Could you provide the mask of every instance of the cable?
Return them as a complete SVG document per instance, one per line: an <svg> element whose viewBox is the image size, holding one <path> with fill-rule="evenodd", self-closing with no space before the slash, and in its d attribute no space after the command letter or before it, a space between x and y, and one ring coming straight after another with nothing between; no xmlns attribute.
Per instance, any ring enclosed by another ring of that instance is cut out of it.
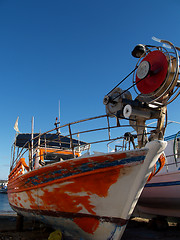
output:
<svg viewBox="0 0 180 240"><path fill-rule="evenodd" d="M130 73L122 80L106 95L108 95L116 88L128 78L138 67L137 65L134 70L130 71L132 72Z"/></svg>
<svg viewBox="0 0 180 240"><path fill-rule="evenodd" d="M112 101L113 101L117 98L123 94L136 85L143 80L145 80L143 79L145 78L141 79L135 83L125 90L120 94L113 98Z"/></svg>

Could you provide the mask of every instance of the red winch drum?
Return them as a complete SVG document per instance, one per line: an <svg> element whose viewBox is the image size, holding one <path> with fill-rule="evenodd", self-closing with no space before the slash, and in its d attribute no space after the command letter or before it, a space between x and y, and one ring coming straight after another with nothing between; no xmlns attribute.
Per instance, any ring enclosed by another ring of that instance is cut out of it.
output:
<svg viewBox="0 0 180 240"><path fill-rule="evenodd" d="M147 54L147 55L141 62L138 67L136 74L136 85L139 91L143 94L150 94L158 90L165 80L167 75L168 69L168 61L164 53L158 50L156 50Z"/></svg>

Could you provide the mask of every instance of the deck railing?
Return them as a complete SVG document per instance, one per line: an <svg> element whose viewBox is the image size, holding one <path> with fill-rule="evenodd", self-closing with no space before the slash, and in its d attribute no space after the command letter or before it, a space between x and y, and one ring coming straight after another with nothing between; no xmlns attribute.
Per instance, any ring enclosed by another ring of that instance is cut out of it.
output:
<svg viewBox="0 0 180 240"><path fill-rule="evenodd" d="M61 148L64 143L63 141L63 137L69 139L69 148L71 151L73 156L75 157L75 152L89 151L89 146L100 144L104 144L104 146L100 149L107 150L104 148L116 141L125 141L124 148L129 144L132 139L124 137L124 132L130 132L133 128L128 124L124 124L127 119L122 119L122 124L115 118L110 118L106 115L102 115L73 122L59 126L60 123L58 122L55 123L55 128L52 129L43 133L38 134L34 134L34 137L28 141L21 147L17 147L16 141L14 142L13 157L11 168L11 172L24 156L29 154L28 158L32 160L32 154L38 146L39 147L48 148L50 141L54 143L54 152ZM56 138L52 139L47 138L48 134L52 134L56 135ZM114 143L114 145L111 150L117 151L117 144ZM137 134L134 138L133 148L137 145L136 140ZM146 126L146 128L151 130L155 129L154 127ZM92 138L92 132L96 136ZM31 170L31 164L29 161L29 167ZM99 121L96 128L96 121ZM74 144L74 139L76 139L76 144ZM146 136L150 133L146 132ZM88 133L89 137L85 137ZM89 129L88 123L91 127ZM61 135L61 133L62 132L65 134ZM33 140L33 146L31 143ZM81 126L84 124L83 128ZM43 142L41 141L43 137ZM120 130L123 129L123 132ZM129 118L128 121L129 124ZM123 148L120 149L123 150Z"/></svg>

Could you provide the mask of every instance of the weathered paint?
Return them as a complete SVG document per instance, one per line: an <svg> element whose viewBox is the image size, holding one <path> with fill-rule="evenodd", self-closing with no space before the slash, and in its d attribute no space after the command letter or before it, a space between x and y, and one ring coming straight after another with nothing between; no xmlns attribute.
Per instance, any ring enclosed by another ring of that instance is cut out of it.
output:
<svg viewBox="0 0 180 240"><path fill-rule="evenodd" d="M158 160L155 165L154 168L147 181L149 182L153 176L154 176L159 172L160 172L163 167L164 167L166 160L165 154L163 152L158 159Z"/></svg>
<svg viewBox="0 0 180 240"><path fill-rule="evenodd" d="M65 161L50 165L38 169L30 172L21 176L21 181L17 178L9 182L9 191L13 190L14 191L21 191L37 187L46 185L55 181L62 180L64 181L64 179L79 176L79 174L87 174L92 171L96 171L109 168L107 167L117 167L122 168L126 166L136 164L140 164L144 159L144 155L145 151L141 150L139 155L136 150L132 156L132 153L126 154L127 153L110 154L101 156L97 156L86 158L70 160ZM17 188L11 188L11 184L15 184Z"/></svg>
<svg viewBox="0 0 180 240"><path fill-rule="evenodd" d="M115 153L105 154L101 156L95 156L75 159L53 164L30 172L13 179L9 182L8 189L9 202L14 209L19 213L25 215L33 215L40 219L52 225L56 228L59 227L64 231L70 232L75 235L90 240L119 239L130 215L131 210L131 206L135 204L137 192L140 193L143 183L144 176L148 173L147 169L151 161L150 160L157 151L153 149L147 160L147 162L144 166L144 160L148 150L144 150L129 151L125 153Z"/></svg>

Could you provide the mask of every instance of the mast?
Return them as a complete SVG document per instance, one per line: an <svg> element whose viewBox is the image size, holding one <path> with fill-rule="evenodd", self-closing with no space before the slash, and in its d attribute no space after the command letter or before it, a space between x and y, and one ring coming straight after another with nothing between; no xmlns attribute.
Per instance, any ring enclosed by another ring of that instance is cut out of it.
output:
<svg viewBox="0 0 180 240"><path fill-rule="evenodd" d="M34 153L33 152L33 144L34 130L34 117L32 117L31 128L31 153L29 165L31 171L32 170L33 158Z"/></svg>

